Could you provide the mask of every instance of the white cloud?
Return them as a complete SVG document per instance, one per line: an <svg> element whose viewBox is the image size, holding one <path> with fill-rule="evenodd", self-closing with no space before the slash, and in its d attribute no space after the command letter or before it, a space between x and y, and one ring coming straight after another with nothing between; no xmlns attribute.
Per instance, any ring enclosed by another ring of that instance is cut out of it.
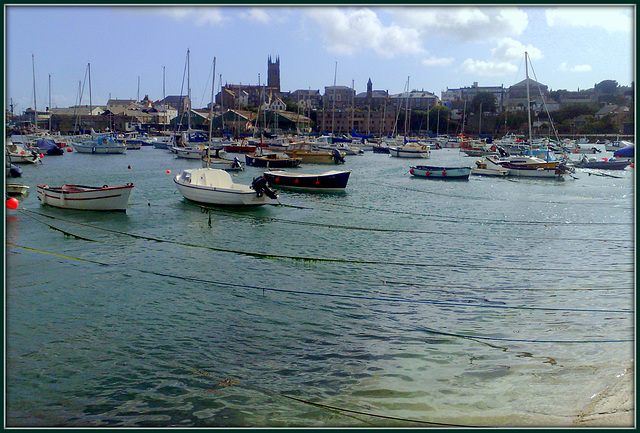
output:
<svg viewBox="0 0 640 433"><path fill-rule="evenodd" d="M591 72L593 68L589 65L580 65L574 66L572 67L568 66L566 62L563 62L558 69L558 71L563 72L567 72L582 73Z"/></svg>
<svg viewBox="0 0 640 433"><path fill-rule="evenodd" d="M443 58L439 58L432 56L428 58L421 61L422 64L427 67L438 66L447 66L453 63L455 59L452 57Z"/></svg>
<svg viewBox="0 0 640 433"><path fill-rule="evenodd" d="M565 7L549 9L545 11L547 25L551 27L575 27L600 28L610 32L624 32L631 33L634 27L632 6L624 7L599 6L587 7L570 7Z"/></svg>
<svg viewBox="0 0 640 433"><path fill-rule="evenodd" d="M213 25L223 22L225 19L221 8L215 7L159 7L155 8L145 8L158 14L171 17L180 21L191 20L197 25L201 26L206 24Z"/></svg>
<svg viewBox="0 0 640 433"><path fill-rule="evenodd" d="M508 35L520 35L528 25L528 17L526 13L516 8L486 7L462 7L458 6L444 7L436 7L426 6L424 7L411 7L391 8L387 10L394 14L396 21L406 25L437 33L442 36L448 36L464 40L488 39Z"/></svg>
<svg viewBox="0 0 640 433"><path fill-rule="evenodd" d="M528 53L529 58L536 60L542 58L542 52L538 49L530 45L525 45L520 42L510 38L502 38L498 43L497 47L491 51L491 57L496 60L501 61L516 61L524 58L524 52Z"/></svg>
<svg viewBox="0 0 640 433"><path fill-rule="evenodd" d="M246 11L240 13L240 17L248 20L266 24L270 22L271 18L264 8L251 8Z"/></svg>
<svg viewBox="0 0 640 433"><path fill-rule="evenodd" d="M462 70L466 73L474 75L485 76L498 76L507 74L511 74L517 71L517 67L512 64L507 62L479 61L471 59L466 59L461 65Z"/></svg>
<svg viewBox="0 0 640 433"><path fill-rule="evenodd" d="M426 51L421 47L420 34L418 30L395 25L385 26L371 9L365 8L358 9L352 8L323 8L309 8L307 12L308 16L320 25L321 37L327 42L327 50L332 53L346 55L352 55L364 49L370 49L386 57L392 58L396 55L409 55L422 54Z"/></svg>

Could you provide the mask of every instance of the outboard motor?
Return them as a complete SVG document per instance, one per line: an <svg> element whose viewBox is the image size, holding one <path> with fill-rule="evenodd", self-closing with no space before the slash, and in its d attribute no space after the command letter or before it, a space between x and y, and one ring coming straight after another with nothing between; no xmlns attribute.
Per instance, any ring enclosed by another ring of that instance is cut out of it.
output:
<svg viewBox="0 0 640 433"><path fill-rule="evenodd" d="M277 193L276 193L268 187L268 182L264 176L259 176L261 177L254 178L251 187L253 189L256 191L258 197L262 197L263 193L272 199L277 199Z"/></svg>
<svg viewBox="0 0 640 433"><path fill-rule="evenodd" d="M237 158L239 157L234 157L234 160L232 166L235 168L241 168L242 166L241 161Z"/></svg>
<svg viewBox="0 0 640 433"><path fill-rule="evenodd" d="M345 163L345 160L338 149L333 149L333 154L334 160L336 164L343 163Z"/></svg>

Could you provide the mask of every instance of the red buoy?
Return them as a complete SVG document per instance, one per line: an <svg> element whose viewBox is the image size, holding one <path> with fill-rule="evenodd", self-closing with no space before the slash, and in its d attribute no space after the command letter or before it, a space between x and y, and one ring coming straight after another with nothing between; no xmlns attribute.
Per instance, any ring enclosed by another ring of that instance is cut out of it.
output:
<svg viewBox="0 0 640 433"><path fill-rule="evenodd" d="M318 180L316 180L315 184L318 185L320 185L320 181Z"/></svg>
<svg viewBox="0 0 640 433"><path fill-rule="evenodd" d="M442 173L443 176L446 176L447 174L446 170L443 170Z"/></svg>
<svg viewBox="0 0 640 433"><path fill-rule="evenodd" d="M275 182L279 182L280 178L278 177L276 177L275 180Z"/></svg>
<svg viewBox="0 0 640 433"><path fill-rule="evenodd" d="M6 201L6 207L9 209L15 209L18 207L19 203L19 201L15 198L11 198Z"/></svg>
<svg viewBox="0 0 640 433"><path fill-rule="evenodd" d="M425 174L426 176L430 176L431 174L430 170L429 172L428 170Z"/></svg>
<svg viewBox="0 0 640 433"><path fill-rule="evenodd" d="M294 183L298 184L296 183L299 183L299 179L295 179L294 182Z"/></svg>
<svg viewBox="0 0 640 433"><path fill-rule="evenodd" d="M72 152L72 148L71 147L67 147L67 152Z"/></svg>
<svg viewBox="0 0 640 433"><path fill-rule="evenodd" d="M166 173L171 173L171 170L166 170Z"/></svg>
<svg viewBox="0 0 640 433"><path fill-rule="evenodd" d="M410 170L411 175L412 174L414 174L414 170L412 167Z"/></svg>

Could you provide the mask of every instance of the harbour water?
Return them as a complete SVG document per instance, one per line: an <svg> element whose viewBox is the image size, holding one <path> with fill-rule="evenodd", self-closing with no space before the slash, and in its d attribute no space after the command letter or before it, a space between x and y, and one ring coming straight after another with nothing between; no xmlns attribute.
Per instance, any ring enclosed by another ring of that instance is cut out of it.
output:
<svg viewBox="0 0 640 433"><path fill-rule="evenodd" d="M190 426L339 427L460 425L465 426L537 426L568 425L606 388L633 365L635 329L634 168L619 172L579 171L564 180L472 177L467 181L440 181L412 177L407 171L414 163L473 165L476 158L466 157L456 149L433 150L430 160L400 159L370 152L349 158L343 167L352 173L345 193L320 194L280 191L279 205L248 209L204 209L184 201L171 180L182 168L198 167L200 162L175 158L165 150L146 147L119 155L69 154L45 157L42 165L23 166L21 182L31 187L17 210L6 210L6 426ZM64 210L41 205L34 190L37 184L121 185L130 182L135 184L127 213L100 213ZM233 180L246 185L263 171L249 166ZM298 172L319 172L336 167L303 165Z"/></svg>

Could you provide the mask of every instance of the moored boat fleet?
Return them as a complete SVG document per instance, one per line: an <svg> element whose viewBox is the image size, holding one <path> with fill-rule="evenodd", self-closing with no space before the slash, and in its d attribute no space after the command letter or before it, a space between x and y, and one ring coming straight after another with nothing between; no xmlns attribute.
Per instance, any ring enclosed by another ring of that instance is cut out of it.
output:
<svg viewBox="0 0 640 433"><path fill-rule="evenodd" d="M167 151L176 158L197 159L201 161L202 168L184 169L173 178L176 189L186 200L203 205L226 206L262 206L278 200L278 189L306 192L327 192L346 191L352 170L319 170L316 166L348 164L348 159L364 154L365 150L386 154L379 157L400 158L416 161L430 159L430 164L409 164L408 173L417 178L445 180L468 180L471 175L483 176L547 178L562 179L566 176L574 176L577 170L623 170L634 165L634 143L624 141L625 147L617 146L612 157L588 156L608 151L604 143L555 142L551 140L527 141L512 136L494 140L472 140L467 137L458 137L458 147L461 154L476 159L473 163L457 165L449 163L437 164L439 149L451 147L451 137L435 139L409 139L402 137L391 140L367 140L359 138L334 142L327 135L318 140L307 137L280 137L276 139L255 141L214 138L210 139L204 134L198 134L198 141L186 141L196 135L181 133L182 141L165 137L147 137L142 145ZM6 147L6 177L21 177L18 165L41 163L44 158L74 152L96 155L107 154L124 154L131 149L114 134L98 134L94 132L89 137L49 139L49 143L61 151L43 154L40 147L47 138L42 136L29 140L8 140ZM71 179L62 179L59 186L39 184L36 189L41 204L66 209L104 211L125 211L134 185L130 183L117 186L90 186L73 184ZM242 171L247 167L262 168L263 172L248 185L235 183L230 173ZM16 196L27 193L29 188L16 182L6 186L5 194ZM165 148L154 143L169 143ZM386 146L390 152L380 152Z"/></svg>

